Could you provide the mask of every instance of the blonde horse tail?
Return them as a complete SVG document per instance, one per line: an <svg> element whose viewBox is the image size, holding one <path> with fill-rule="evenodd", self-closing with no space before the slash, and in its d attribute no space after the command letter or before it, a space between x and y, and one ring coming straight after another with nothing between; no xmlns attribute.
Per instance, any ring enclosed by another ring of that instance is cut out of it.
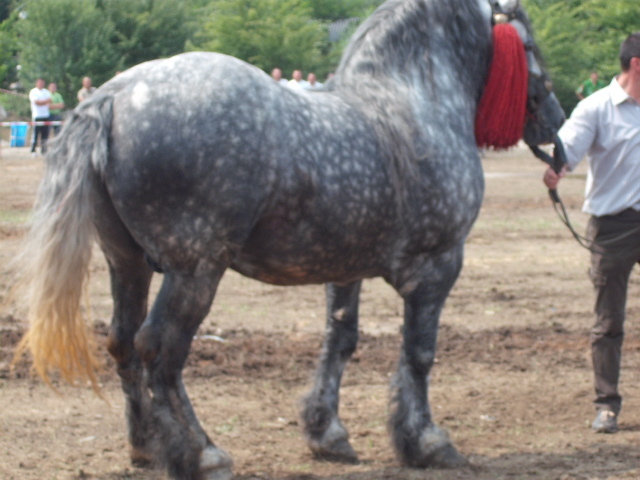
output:
<svg viewBox="0 0 640 480"><path fill-rule="evenodd" d="M113 97L101 96L79 106L65 125L59 139L55 141L48 155L45 176L38 191L31 228L18 261L20 272L18 282L26 294L28 309L29 328L19 344L14 359L14 363L27 351L31 353L34 370L51 386L50 375L57 370L63 379L72 384L82 384L89 382L96 392L100 392L97 373L101 365L97 352L95 337L85 318L89 311L86 293L93 242L95 234L92 219L90 195L93 181L101 176L107 161L108 151L108 137L111 124Z"/></svg>

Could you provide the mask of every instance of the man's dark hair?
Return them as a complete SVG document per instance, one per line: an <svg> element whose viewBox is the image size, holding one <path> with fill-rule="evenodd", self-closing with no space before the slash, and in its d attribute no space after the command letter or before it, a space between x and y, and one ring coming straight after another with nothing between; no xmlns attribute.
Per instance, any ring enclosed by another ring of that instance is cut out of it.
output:
<svg viewBox="0 0 640 480"><path fill-rule="evenodd" d="M630 66L631 59L635 57L640 57L640 32L634 32L621 44L620 51L620 58L621 68L623 72L629 70Z"/></svg>

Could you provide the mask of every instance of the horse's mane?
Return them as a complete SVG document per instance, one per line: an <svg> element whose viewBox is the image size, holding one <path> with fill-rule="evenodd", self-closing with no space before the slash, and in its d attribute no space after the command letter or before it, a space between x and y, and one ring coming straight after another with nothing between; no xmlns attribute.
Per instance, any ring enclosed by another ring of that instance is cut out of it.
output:
<svg viewBox="0 0 640 480"><path fill-rule="evenodd" d="M351 98L373 120L380 146L389 158L393 158L396 174L403 177L414 168L415 162L424 159L425 153L416 151L415 143L419 127L414 111L416 99L437 106L453 100L452 96L468 98L468 111L458 111L457 115L467 115L472 129L475 107L480 98L491 58L491 35L489 24L485 22L477 0L389 0L375 11L357 30L346 48L337 71L332 89L344 92L346 99ZM435 70L447 68L452 82L441 82L442 73Z"/></svg>
<svg viewBox="0 0 640 480"><path fill-rule="evenodd" d="M526 29L531 39L535 37L531 23L529 18L525 11L520 8L518 8L515 13L516 18ZM530 45L534 54L539 65L542 69L546 70L544 59L537 44L535 43L532 45Z"/></svg>
<svg viewBox="0 0 640 480"><path fill-rule="evenodd" d="M382 77L393 77L393 81L411 83L416 67L424 80L432 80L433 59L443 55L448 56L453 65L459 67L460 80L475 91L475 96L479 98L483 81L482 75L486 73L490 58L483 58L483 49L488 52L490 45L490 31L484 22L476 0L388 0L373 13L357 30L346 48L337 71L342 85L356 85L359 89L367 88L367 76L376 76L376 82ZM466 70L469 75L461 75Z"/></svg>

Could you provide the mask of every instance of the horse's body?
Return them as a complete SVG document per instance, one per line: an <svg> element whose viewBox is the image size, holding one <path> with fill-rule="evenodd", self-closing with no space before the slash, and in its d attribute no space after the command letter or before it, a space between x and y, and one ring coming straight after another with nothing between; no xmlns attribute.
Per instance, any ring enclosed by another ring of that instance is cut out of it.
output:
<svg viewBox="0 0 640 480"><path fill-rule="evenodd" d="M285 88L271 81L263 72L228 56L210 53L193 53L139 66L104 86L99 94L113 96L114 119L110 142L113 147L101 175L120 218L146 253L162 270L190 273L208 261L228 265L248 276L277 284L349 282L366 277L401 278L407 262L415 265L415 252L428 253L461 243L477 214L482 196L482 172L473 136L473 97L467 100L467 116L441 113L428 104L401 107L416 109L423 119L411 119L415 136L424 135L416 159L402 159L407 165L395 165L379 147L374 121L358 104L366 100L342 94L343 87L329 92L311 93ZM436 92L444 98L463 86L457 83ZM185 72L176 91L176 80L166 72ZM366 75L356 80L356 86L366 91ZM439 109L459 108L446 101ZM383 92L392 103L396 92ZM119 119L118 111L128 112Z"/></svg>
<svg viewBox="0 0 640 480"><path fill-rule="evenodd" d="M358 293L362 278L383 276L405 300L404 342L394 389L394 409L390 423L396 448L403 463L415 466L462 464L464 460L432 421L427 398L427 377L433 363L440 310L461 268L464 242L481 206L483 177L474 135L474 118L491 58L490 9L484 0L390 0L373 15L356 34L328 91L313 93L282 88L261 71L230 57L209 53L192 53L140 65L114 78L78 107L51 152L33 231L34 245L49 245L31 260L33 276L57 285L69 285L64 308L52 307L77 318L79 297L94 231L109 263L115 307L108 348L116 360L127 399L132 457L136 462L162 458L175 478L227 478L231 463L225 452L213 445L197 421L182 384L181 371L194 333L210 308L220 278L228 267L257 280L284 285L327 282L328 332L315 384L305 403L303 418L309 446L318 455L355 461L356 457L338 415L338 390L343 369L357 342ZM34 327L26 343L55 343L60 323L46 319L52 289L34 288ZM163 285L149 313L146 300L153 268L164 273ZM80 352L84 359L62 372L91 375L91 355ZM36 356L36 368L45 373L50 359ZM553 129L541 141L552 141ZM557 128L559 119L545 119Z"/></svg>

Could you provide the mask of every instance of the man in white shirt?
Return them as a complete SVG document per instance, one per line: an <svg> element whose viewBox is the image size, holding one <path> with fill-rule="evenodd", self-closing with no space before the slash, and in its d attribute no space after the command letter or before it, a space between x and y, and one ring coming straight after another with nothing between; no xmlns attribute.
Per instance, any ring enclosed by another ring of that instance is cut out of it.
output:
<svg viewBox="0 0 640 480"><path fill-rule="evenodd" d="M51 93L45 87L45 82L42 78L38 78L33 89L29 92L29 97L31 105L32 119L35 122L44 122L49 121L50 114L49 110L49 106L51 102ZM46 153L46 144L49 134L49 125L34 126L33 130L31 146L31 153L35 155L36 148L38 137L40 138L40 148L42 154Z"/></svg>
<svg viewBox="0 0 640 480"><path fill-rule="evenodd" d="M289 79L288 85L290 88L297 89L304 89L307 87L307 83L302 77L302 71L298 70L294 70L292 74L292 77L290 81Z"/></svg>
<svg viewBox="0 0 640 480"><path fill-rule="evenodd" d="M307 83L305 88L306 88L310 90L321 89L323 86L323 84L317 81L317 79L315 73L309 73L307 77Z"/></svg>
<svg viewBox="0 0 640 480"><path fill-rule="evenodd" d="M586 156L588 163L588 173L583 210L591 215L587 232L592 244L590 276L596 293L595 311L596 319L591 332L591 345L595 382L597 416L592 425L593 430L599 433L614 433L618 430L617 419L622 402L618 387L628 280L634 265L640 261L640 31L628 37L622 44L620 50L621 73L606 87L593 93L578 104L571 116L558 133L566 151L568 166L558 175L550 168L545 172L544 183L553 190L566 171L570 171Z"/></svg>

